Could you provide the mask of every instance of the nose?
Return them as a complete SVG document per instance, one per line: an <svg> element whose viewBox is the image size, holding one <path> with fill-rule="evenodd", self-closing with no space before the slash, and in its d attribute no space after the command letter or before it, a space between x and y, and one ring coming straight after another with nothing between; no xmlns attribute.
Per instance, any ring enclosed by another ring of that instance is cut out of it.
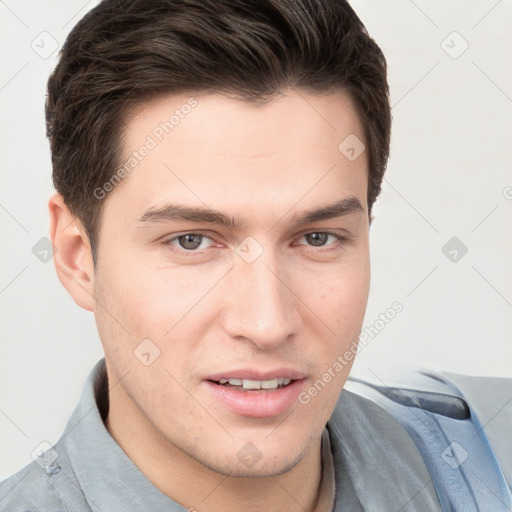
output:
<svg viewBox="0 0 512 512"><path fill-rule="evenodd" d="M225 305L221 318L225 332L234 339L247 339L259 348L273 348L289 340L299 331L301 319L298 308L300 301L298 295L294 289L291 273L286 267L286 262L281 261L272 250L265 248L262 253L256 260L249 263L236 255L233 269L229 273L225 284Z"/></svg>

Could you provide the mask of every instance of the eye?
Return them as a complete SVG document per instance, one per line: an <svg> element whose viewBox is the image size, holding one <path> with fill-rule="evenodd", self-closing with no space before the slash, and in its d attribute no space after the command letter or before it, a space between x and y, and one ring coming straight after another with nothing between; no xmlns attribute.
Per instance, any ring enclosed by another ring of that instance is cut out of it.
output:
<svg viewBox="0 0 512 512"><path fill-rule="evenodd" d="M311 232L303 235L300 239L304 239L313 247L330 247L335 245L338 246L348 241L347 238L335 233L329 232ZM326 243L329 239L329 237L333 237L336 240L332 243L328 244Z"/></svg>
<svg viewBox="0 0 512 512"><path fill-rule="evenodd" d="M164 243L170 245L174 248L176 248L178 252L199 252L199 250L205 249L209 246L202 246L203 241L208 240L212 240L207 235L200 233L187 233L185 234L177 235L165 240Z"/></svg>

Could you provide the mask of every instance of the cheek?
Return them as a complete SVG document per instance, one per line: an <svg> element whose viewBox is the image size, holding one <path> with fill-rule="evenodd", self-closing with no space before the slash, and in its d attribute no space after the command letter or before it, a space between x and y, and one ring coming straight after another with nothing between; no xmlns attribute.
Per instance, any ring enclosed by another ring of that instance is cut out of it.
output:
<svg viewBox="0 0 512 512"><path fill-rule="evenodd" d="M154 375L153 368L164 367L183 382L185 372L191 372L195 364L195 357L210 321L214 321L211 301L203 300L214 283L220 278L216 275L205 275L199 272L188 272L184 269L168 268L159 269L145 267L140 263L141 271L136 272L137 265L111 268L110 272L101 272L97 281L98 301L103 307L98 308L96 321L105 352L115 362L120 374L133 366L138 371L152 370L147 374ZM135 358L139 352L143 354L150 353L149 359L155 358L150 367L143 367ZM171 377L165 372L162 376L165 383Z"/></svg>
<svg viewBox="0 0 512 512"><path fill-rule="evenodd" d="M313 415L318 415L327 420L331 413L347 378L356 356L358 337L361 331L366 309L369 290L370 276L368 259L360 259L349 264L341 264L336 272L330 271L325 273L331 276L326 287L319 291L317 287L310 287L309 291L303 290L314 313L310 318L311 324L310 328L316 338L314 353L310 353L314 371L314 380L310 383L312 387L306 393L311 402L309 409Z"/></svg>
<svg viewBox="0 0 512 512"><path fill-rule="evenodd" d="M151 269L141 261L125 261L114 264L106 265L97 282L97 292L98 301L111 311L113 317L121 323L135 336L141 336L157 335L161 337L172 327L183 314L188 302L188 295L194 295L194 293L183 294L185 284L178 271Z"/></svg>
<svg viewBox="0 0 512 512"><path fill-rule="evenodd" d="M97 306L95 312L96 322L105 353L107 358L113 362L121 374L133 366L138 367L135 357L136 348L146 339L152 340L156 347L151 350L152 356L157 355L162 345L162 337L161 332L167 330L159 326L166 322L162 319L163 311L156 308L154 296L161 296L161 291L156 288L143 272L136 272L125 259L119 256L117 263L112 259L108 261L104 258L99 260L100 264L95 281L95 295ZM165 303L169 298L165 297Z"/></svg>
<svg viewBox="0 0 512 512"><path fill-rule="evenodd" d="M365 314L370 284L370 269L368 260L362 259L346 265L342 262L337 269L326 271L324 282L324 286L313 285L309 286L302 284L303 296L308 298L306 304L312 304L311 308L317 316L323 320L330 327L332 336L345 338L346 336L355 334L354 330L359 331Z"/></svg>
<svg viewBox="0 0 512 512"><path fill-rule="evenodd" d="M364 317L366 309L369 291L369 275L365 271L351 276L351 279L344 280L340 285L340 289L332 293L339 298L339 308L336 315L339 320L340 328L343 328L343 325L352 327L352 335L355 335L354 329L359 333Z"/></svg>

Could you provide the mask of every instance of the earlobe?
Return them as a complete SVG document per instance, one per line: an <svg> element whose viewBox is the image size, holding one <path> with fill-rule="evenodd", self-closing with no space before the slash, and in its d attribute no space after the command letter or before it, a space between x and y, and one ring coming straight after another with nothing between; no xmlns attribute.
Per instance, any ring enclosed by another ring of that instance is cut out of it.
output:
<svg viewBox="0 0 512 512"><path fill-rule="evenodd" d="M65 203L61 195L57 193L52 196L49 201L50 231L51 240L57 249L54 255L54 261L59 280L79 306L90 311L94 311L94 300L93 296L94 284L94 268L89 240L79 219L72 215Z"/></svg>

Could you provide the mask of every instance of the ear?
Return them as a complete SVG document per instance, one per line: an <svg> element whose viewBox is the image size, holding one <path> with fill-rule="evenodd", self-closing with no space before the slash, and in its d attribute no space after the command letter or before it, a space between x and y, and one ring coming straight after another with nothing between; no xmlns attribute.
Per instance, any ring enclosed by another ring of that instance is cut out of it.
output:
<svg viewBox="0 0 512 512"><path fill-rule="evenodd" d="M59 280L79 306L93 312L95 303L93 296L94 286L94 268L90 243L80 220L71 214L61 195L57 193L52 196L49 201L50 231L51 240L57 248L53 257Z"/></svg>

